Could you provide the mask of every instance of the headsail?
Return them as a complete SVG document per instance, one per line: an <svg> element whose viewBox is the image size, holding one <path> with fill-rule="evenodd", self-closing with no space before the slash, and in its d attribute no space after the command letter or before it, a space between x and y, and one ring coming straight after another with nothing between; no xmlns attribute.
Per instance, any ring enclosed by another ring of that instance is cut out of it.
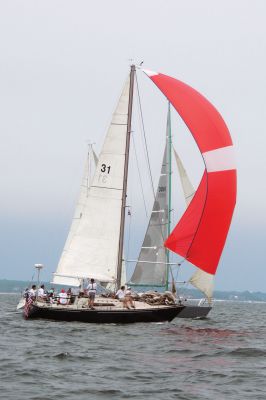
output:
<svg viewBox="0 0 266 400"><path fill-rule="evenodd" d="M77 215L78 221L75 231L71 237L67 242L62 254L55 276L54 281L59 276L78 278L92 277L103 282L110 282L116 280L121 215L125 157L128 115L129 89L129 79L127 79L117 106L112 118L98 162L94 177L81 212Z"/></svg>
<svg viewBox="0 0 266 400"><path fill-rule="evenodd" d="M168 178L168 171L169 165L168 158L169 154L168 149L168 142L167 140L164 152L162 167L154 203L148 226L133 275L130 281L131 284L153 286L165 286L166 282L166 273L167 263L166 250L164 246L164 242L167 236L168 230L168 199L169 195Z"/></svg>
<svg viewBox="0 0 266 400"><path fill-rule="evenodd" d="M192 200L181 219L165 242L166 247L182 256L209 275L215 274L231 222L236 199L236 170L233 155L233 147L231 137L227 127L221 116L210 102L194 89L180 81L168 76L155 72L143 70L151 79L168 99L187 125L197 144L204 160L205 170L200 184Z"/></svg>
<svg viewBox="0 0 266 400"><path fill-rule="evenodd" d="M79 195L71 225L62 256L69 248L73 237L76 232L81 219L86 202L88 197L92 176L93 172L94 172L98 162L98 158L93 148L92 144L89 144L88 154L87 155L83 175ZM60 275L57 270L55 274L53 275L53 279L51 283L56 284L71 286L79 286L81 282L80 279L68 276ZM62 263L60 259L59 264Z"/></svg>

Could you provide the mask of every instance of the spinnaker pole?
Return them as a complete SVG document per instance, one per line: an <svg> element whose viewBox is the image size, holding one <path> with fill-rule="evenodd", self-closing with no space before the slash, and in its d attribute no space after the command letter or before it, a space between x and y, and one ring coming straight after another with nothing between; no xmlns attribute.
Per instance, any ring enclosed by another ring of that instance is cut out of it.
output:
<svg viewBox="0 0 266 400"><path fill-rule="evenodd" d="M118 260L117 275L117 279L116 283L118 288L120 288L121 284L122 267L123 259L123 247L124 239L125 217L126 202L127 190L128 170L129 158L130 138L131 134L131 124L132 116L133 98L134 86L135 72L136 70L135 65L131 65L130 76L129 100L128 109L127 132L125 152L124 176L123 185L122 200L121 215L120 232L119 241Z"/></svg>

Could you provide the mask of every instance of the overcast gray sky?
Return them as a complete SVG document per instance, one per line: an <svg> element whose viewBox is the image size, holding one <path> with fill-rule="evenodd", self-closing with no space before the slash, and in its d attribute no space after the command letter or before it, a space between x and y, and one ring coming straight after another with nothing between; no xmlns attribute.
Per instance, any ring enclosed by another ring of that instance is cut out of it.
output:
<svg viewBox="0 0 266 400"><path fill-rule="evenodd" d="M0 278L27 280L31 277L34 263L41 262L47 265L43 277L49 279L56 266L66 237L79 187L88 140L96 142L96 150L99 151L118 96L128 71L129 60L144 61L145 67L173 76L191 85L205 95L219 110L227 123L236 147L238 167L238 196L237 207L224 253L221 260L216 279L216 289L258 290L266 291L266 269L264 253L266 226L265 154L266 76L266 2L262 0L206 0L128 1L108 0L86 1L30 0L26 1L0 0L0 186L1 190L0 227ZM139 79L143 100L143 107L154 178L158 175L164 140L166 102L147 78L140 75ZM173 132L178 149L195 184L200 176L192 155L195 150L177 116L173 112ZM141 242L144 228L137 203L134 213L136 217L136 243Z"/></svg>

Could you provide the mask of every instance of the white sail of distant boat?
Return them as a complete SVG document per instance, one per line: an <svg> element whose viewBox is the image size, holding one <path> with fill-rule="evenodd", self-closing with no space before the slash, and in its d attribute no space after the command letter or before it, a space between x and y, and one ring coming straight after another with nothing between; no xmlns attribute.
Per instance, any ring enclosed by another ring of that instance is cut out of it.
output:
<svg viewBox="0 0 266 400"><path fill-rule="evenodd" d="M182 187L185 200L187 206L189 205L195 193L195 190L190 180L182 162L179 156L174 148L173 149L177 166Z"/></svg>
<svg viewBox="0 0 266 400"><path fill-rule="evenodd" d="M137 262L132 276L130 280L130 284L139 285L164 287L168 285L167 260L168 262L167 251L164 246L164 241L166 240L169 230L168 225L170 222L169 211L169 174L172 174L169 154L173 150L186 203L188 206L194 195L195 191L181 160L171 142L171 130L170 109L169 107L167 119L166 142L160 176L153 207L147 229Z"/></svg>
<svg viewBox="0 0 266 400"><path fill-rule="evenodd" d="M125 160L129 94L129 79L127 79L109 128L105 140L91 185L88 190L87 182L83 182L82 187L80 201L77 207L70 233L53 279L53 283L62 283L66 278L71 286L80 284L80 280L91 277L102 282L114 282L117 277L120 229Z"/></svg>
<svg viewBox="0 0 266 400"><path fill-rule="evenodd" d="M169 152L168 137L167 137L159 181L153 206L147 229L134 272L130 280L130 284L149 286L165 286L167 277L166 250L164 246L164 242L167 236L168 232L169 215L168 206L169 187L168 182Z"/></svg>

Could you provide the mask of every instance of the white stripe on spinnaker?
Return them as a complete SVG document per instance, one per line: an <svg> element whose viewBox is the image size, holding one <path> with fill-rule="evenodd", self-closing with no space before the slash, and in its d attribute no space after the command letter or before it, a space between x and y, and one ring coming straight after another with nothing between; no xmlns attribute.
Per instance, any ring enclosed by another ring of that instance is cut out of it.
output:
<svg viewBox="0 0 266 400"><path fill-rule="evenodd" d="M234 150L233 146L228 146L221 148L217 149L203 153L202 154L204 158L207 170L207 172L215 172L220 171L231 170L236 169L236 164L234 154Z"/></svg>

